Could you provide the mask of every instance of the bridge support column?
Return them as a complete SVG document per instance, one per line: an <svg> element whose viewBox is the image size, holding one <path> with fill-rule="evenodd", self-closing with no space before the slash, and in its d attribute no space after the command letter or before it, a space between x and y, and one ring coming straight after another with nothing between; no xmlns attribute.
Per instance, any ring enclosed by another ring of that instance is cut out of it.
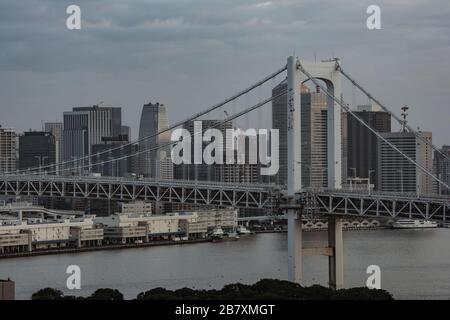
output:
<svg viewBox="0 0 450 320"><path fill-rule="evenodd" d="M302 224L301 215L299 215L295 209L289 209L288 212L288 278L289 281L301 284L302 282Z"/></svg>
<svg viewBox="0 0 450 320"><path fill-rule="evenodd" d="M332 215L328 219L328 240L329 246L332 250L332 255L329 256L329 284L330 288L337 290L343 288L344 282L343 259L343 245L342 222L342 218Z"/></svg>
<svg viewBox="0 0 450 320"><path fill-rule="evenodd" d="M288 206L286 207L288 219L288 280L292 282L301 283L302 279L302 227L301 214L295 200L295 193L302 189L301 180L301 102L301 83L298 70L298 61L295 57L290 56L287 61L287 120L287 147L288 151L287 170L287 184Z"/></svg>

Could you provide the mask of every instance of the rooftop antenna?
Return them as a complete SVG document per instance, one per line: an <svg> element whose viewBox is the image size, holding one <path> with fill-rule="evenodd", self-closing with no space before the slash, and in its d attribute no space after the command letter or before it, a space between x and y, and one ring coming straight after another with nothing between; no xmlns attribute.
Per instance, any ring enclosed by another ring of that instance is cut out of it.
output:
<svg viewBox="0 0 450 320"><path fill-rule="evenodd" d="M407 132L406 126L407 124L407 119L408 113L406 112L410 109L409 108L407 105L403 105L405 106L401 107L402 112L401 115L403 119L402 123L402 127L401 132Z"/></svg>

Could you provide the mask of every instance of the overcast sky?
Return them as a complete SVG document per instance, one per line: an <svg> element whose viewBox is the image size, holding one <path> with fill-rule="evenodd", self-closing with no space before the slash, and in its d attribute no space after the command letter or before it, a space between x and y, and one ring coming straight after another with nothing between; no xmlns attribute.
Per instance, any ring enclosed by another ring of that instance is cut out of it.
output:
<svg viewBox="0 0 450 320"><path fill-rule="evenodd" d="M41 121L62 120L62 113L74 106L87 106L103 100L105 106L123 107L123 123L133 127L134 137L137 132L142 105L148 101L165 103L172 123L221 100L285 64L287 56L293 54L308 60L340 57L346 70L398 113L402 105L409 104L411 125L433 131L435 144L450 144L450 2L446 0L388 0L384 1L314 0L274 0L270 1L236 0L71 0L1 0L0 8L0 125L22 131L29 128L40 128ZM369 4L378 4L381 8L382 30L368 30L366 26L366 10ZM66 6L76 4L81 7L82 30L66 29ZM347 101L357 100L350 89L344 94Z"/></svg>

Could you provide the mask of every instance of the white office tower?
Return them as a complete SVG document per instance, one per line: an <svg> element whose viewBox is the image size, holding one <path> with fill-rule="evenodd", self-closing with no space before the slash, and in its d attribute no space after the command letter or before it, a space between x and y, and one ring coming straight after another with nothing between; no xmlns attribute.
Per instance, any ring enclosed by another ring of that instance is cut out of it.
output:
<svg viewBox="0 0 450 320"><path fill-rule="evenodd" d="M383 141L379 140L378 145L378 183L380 191L399 192L407 192L421 194L431 194L433 183L432 178L422 171L414 164L409 161L401 154ZM382 133L382 136L410 158L431 172L433 167L432 152L432 147L417 137L411 132L394 132L390 133ZM428 141L432 141L432 132L420 132L419 134Z"/></svg>
<svg viewBox="0 0 450 320"><path fill-rule="evenodd" d="M95 105L91 107L76 107L70 112L64 112L63 137L64 160L71 160L82 157L87 156L92 154L92 147L97 144L101 144L104 137L118 137L121 133L121 108L101 107ZM96 159L89 158L80 165L87 169L87 163L96 161Z"/></svg>
<svg viewBox="0 0 450 320"><path fill-rule="evenodd" d="M165 105L158 103L154 104L150 103L144 105L142 110L139 133L139 174L142 174L147 177L167 179L173 179L173 165L170 152L170 146L167 146L156 149L157 147L165 145L170 142L170 130L160 134L157 133L168 128L169 126Z"/></svg>
<svg viewBox="0 0 450 320"><path fill-rule="evenodd" d="M301 91L301 138L302 148L301 153L302 187L320 187L327 186L327 96L318 88L313 92L306 86L302 84ZM280 168L274 182L280 185L287 185L287 115L286 110L287 98L285 94L273 100L272 105L272 128L279 129L279 154ZM281 91L286 90L287 84L285 80L273 89L272 96L277 96Z"/></svg>

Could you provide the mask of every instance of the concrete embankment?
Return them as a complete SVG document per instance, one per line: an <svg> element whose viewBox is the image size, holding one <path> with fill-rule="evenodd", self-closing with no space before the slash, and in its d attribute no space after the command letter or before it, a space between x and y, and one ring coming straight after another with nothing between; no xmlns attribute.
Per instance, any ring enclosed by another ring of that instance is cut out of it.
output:
<svg viewBox="0 0 450 320"><path fill-rule="evenodd" d="M87 252L92 251L109 250L113 250L135 248L141 248L157 246L172 245L190 244L206 242L212 241L209 239L193 239L191 240L183 240L177 241L169 240L135 244L123 244L107 245L90 247L76 248L63 248L43 250L37 250L30 252L24 252L1 254L0 259L14 258L35 256L44 255L50 255L72 253Z"/></svg>

